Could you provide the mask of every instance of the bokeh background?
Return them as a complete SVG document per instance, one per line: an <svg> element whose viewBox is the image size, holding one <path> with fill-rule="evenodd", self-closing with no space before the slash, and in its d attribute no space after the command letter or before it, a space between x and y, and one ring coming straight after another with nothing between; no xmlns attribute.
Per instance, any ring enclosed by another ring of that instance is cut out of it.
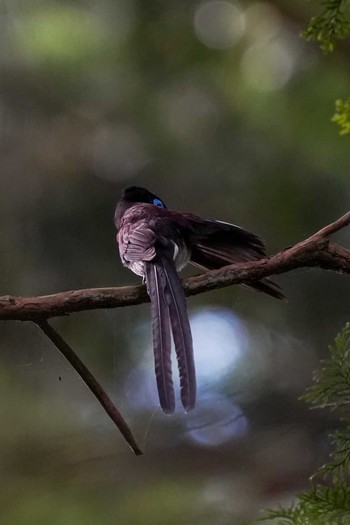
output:
<svg viewBox="0 0 350 525"><path fill-rule="evenodd" d="M239 224L263 236L271 253L302 239L350 209L349 139L339 137L337 128L330 122L335 99L348 96L350 84L349 47L344 45L325 57L316 46L299 38L310 17L319 11L319 2L218 0L164 2L155 0L0 0L0 294L33 296L71 289L123 285L140 281L121 266L115 243L114 208L122 188L130 184L144 185L163 198L169 207ZM100 380L123 413L144 451L144 457L135 457L78 376L33 324L2 322L0 328L0 520L8 525L179 524L255 524L262 508L288 501L308 484L308 477L330 452L327 437L333 418L309 409L299 399L333 336L350 317L348 278L315 270L304 270L277 277L290 301L285 304L235 286L188 299L195 346L199 388L197 409L186 415L179 409L173 417L163 415L158 407L152 357L149 305L77 314L52 322ZM349 230L336 237L346 244L350 239Z"/></svg>

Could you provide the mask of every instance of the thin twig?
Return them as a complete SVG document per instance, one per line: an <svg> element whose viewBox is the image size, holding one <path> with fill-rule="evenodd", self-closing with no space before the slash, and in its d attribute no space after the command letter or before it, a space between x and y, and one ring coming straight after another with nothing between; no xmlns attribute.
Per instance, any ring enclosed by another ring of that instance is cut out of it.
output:
<svg viewBox="0 0 350 525"><path fill-rule="evenodd" d="M47 320L39 320L35 322L43 332L54 345L64 356L80 376L91 391L95 396L106 412L113 421L125 439L136 455L141 455L142 451L137 444L128 426L123 417L107 394L91 373L73 350L48 322Z"/></svg>

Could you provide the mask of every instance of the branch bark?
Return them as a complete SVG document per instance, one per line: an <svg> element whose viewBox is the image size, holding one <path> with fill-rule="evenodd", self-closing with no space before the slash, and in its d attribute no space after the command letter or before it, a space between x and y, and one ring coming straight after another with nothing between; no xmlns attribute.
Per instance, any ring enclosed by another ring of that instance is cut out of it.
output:
<svg viewBox="0 0 350 525"><path fill-rule="evenodd" d="M100 308L111 308L135 305L149 301L145 286L130 286L118 288L108 288L77 290L39 297L28 298L5 296L0 298L0 320L32 321L38 325L44 333L75 369L116 425L136 455L142 454L130 430L122 416L95 378L72 349L48 322L49 318L66 315L75 312ZM232 285L253 282L272 275L288 272L297 268L314 267L350 274L350 251L341 246L329 242L329 236L350 224L350 211L341 218L325 227L307 239L272 256L253 262L232 265L183 280L183 284L186 295L189 296Z"/></svg>
<svg viewBox="0 0 350 525"><path fill-rule="evenodd" d="M237 284L244 284L274 275L285 273L299 268L316 267L327 270L350 274L350 251L343 247L329 241L329 236L333 234L350 224L350 211L339 219L323 228L305 240L274 255L257 261L232 265L182 280L186 296L196 295L212 290ZM81 311L105 308L115 308L141 304L149 301L145 286L140 285L115 288L96 288L63 292L51 295L28 298L7 296L0 297L0 320L38 321Z"/></svg>

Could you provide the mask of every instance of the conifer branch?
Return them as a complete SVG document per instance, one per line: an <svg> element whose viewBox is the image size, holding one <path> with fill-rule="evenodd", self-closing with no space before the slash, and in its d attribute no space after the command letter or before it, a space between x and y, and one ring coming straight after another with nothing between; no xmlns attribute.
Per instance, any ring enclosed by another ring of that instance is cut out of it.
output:
<svg viewBox="0 0 350 525"><path fill-rule="evenodd" d="M267 520L277 525L331 525L349 523L350 509L350 488L348 482L350 474L350 345L350 323L348 323L336 338L334 345L329 347L330 357L322 363L322 368L314 374L314 385L309 388L302 398L318 408L330 407L334 409L342 408L342 414L339 418L339 429L330 436L334 449L330 456L329 462L322 466L311 478L313 482L312 488L297 496L295 501L291 506L286 508L280 507L266 511L261 521ZM345 418L343 413L345 408Z"/></svg>
<svg viewBox="0 0 350 525"><path fill-rule="evenodd" d="M323 2L323 11L311 19L307 28L303 35L308 40L312 40L318 42L322 50L327 53L333 51L337 42L344 39L350 34L349 4L348 0L326 0Z"/></svg>

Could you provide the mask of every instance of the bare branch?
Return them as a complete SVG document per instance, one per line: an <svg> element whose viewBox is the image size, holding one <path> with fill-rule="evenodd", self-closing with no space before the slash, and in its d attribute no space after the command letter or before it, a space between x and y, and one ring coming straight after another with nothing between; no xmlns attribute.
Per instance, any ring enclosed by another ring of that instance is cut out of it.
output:
<svg viewBox="0 0 350 525"><path fill-rule="evenodd" d="M125 439L136 455L141 455L142 453L135 440L126 422L112 401L104 390L73 350L64 340L52 327L45 319L41 321L37 321L36 323L47 337L64 356L80 376L91 391L95 396L106 412L116 425Z"/></svg>
<svg viewBox="0 0 350 525"><path fill-rule="evenodd" d="M183 280L183 285L187 296L195 295L201 293L235 284L244 284L277 274L286 273L298 268L313 267L350 274L350 251L336 244L329 242L329 236L350 224L350 210L347 214L322 229L307 239L272 256L253 262L232 265ZM80 311L105 308L112 308L129 306L148 302L148 297L144 285L113 288L100 288L68 291L46 296L28 298L5 296L0 298L0 320L39 321Z"/></svg>
<svg viewBox="0 0 350 525"><path fill-rule="evenodd" d="M337 220L318 231L314 236L320 236L327 237L332 234L333 234L342 229L350 224L350 211L349 211Z"/></svg>
<svg viewBox="0 0 350 525"><path fill-rule="evenodd" d="M0 320L15 320L35 322L56 347L66 358L84 381L116 425L136 455L142 454L129 428L118 410L94 377L71 348L51 326L46 319L81 311L102 308L114 308L140 304L149 300L144 286L127 286L129 287L77 290L39 297L28 298L5 296L0 298ZM250 283L274 275L288 272L297 268L314 267L350 274L350 251L334 243L329 243L329 236L350 224L350 211L341 218L325 227L307 239L272 256L253 262L232 265L183 280L184 289L187 296L193 295L235 284Z"/></svg>

